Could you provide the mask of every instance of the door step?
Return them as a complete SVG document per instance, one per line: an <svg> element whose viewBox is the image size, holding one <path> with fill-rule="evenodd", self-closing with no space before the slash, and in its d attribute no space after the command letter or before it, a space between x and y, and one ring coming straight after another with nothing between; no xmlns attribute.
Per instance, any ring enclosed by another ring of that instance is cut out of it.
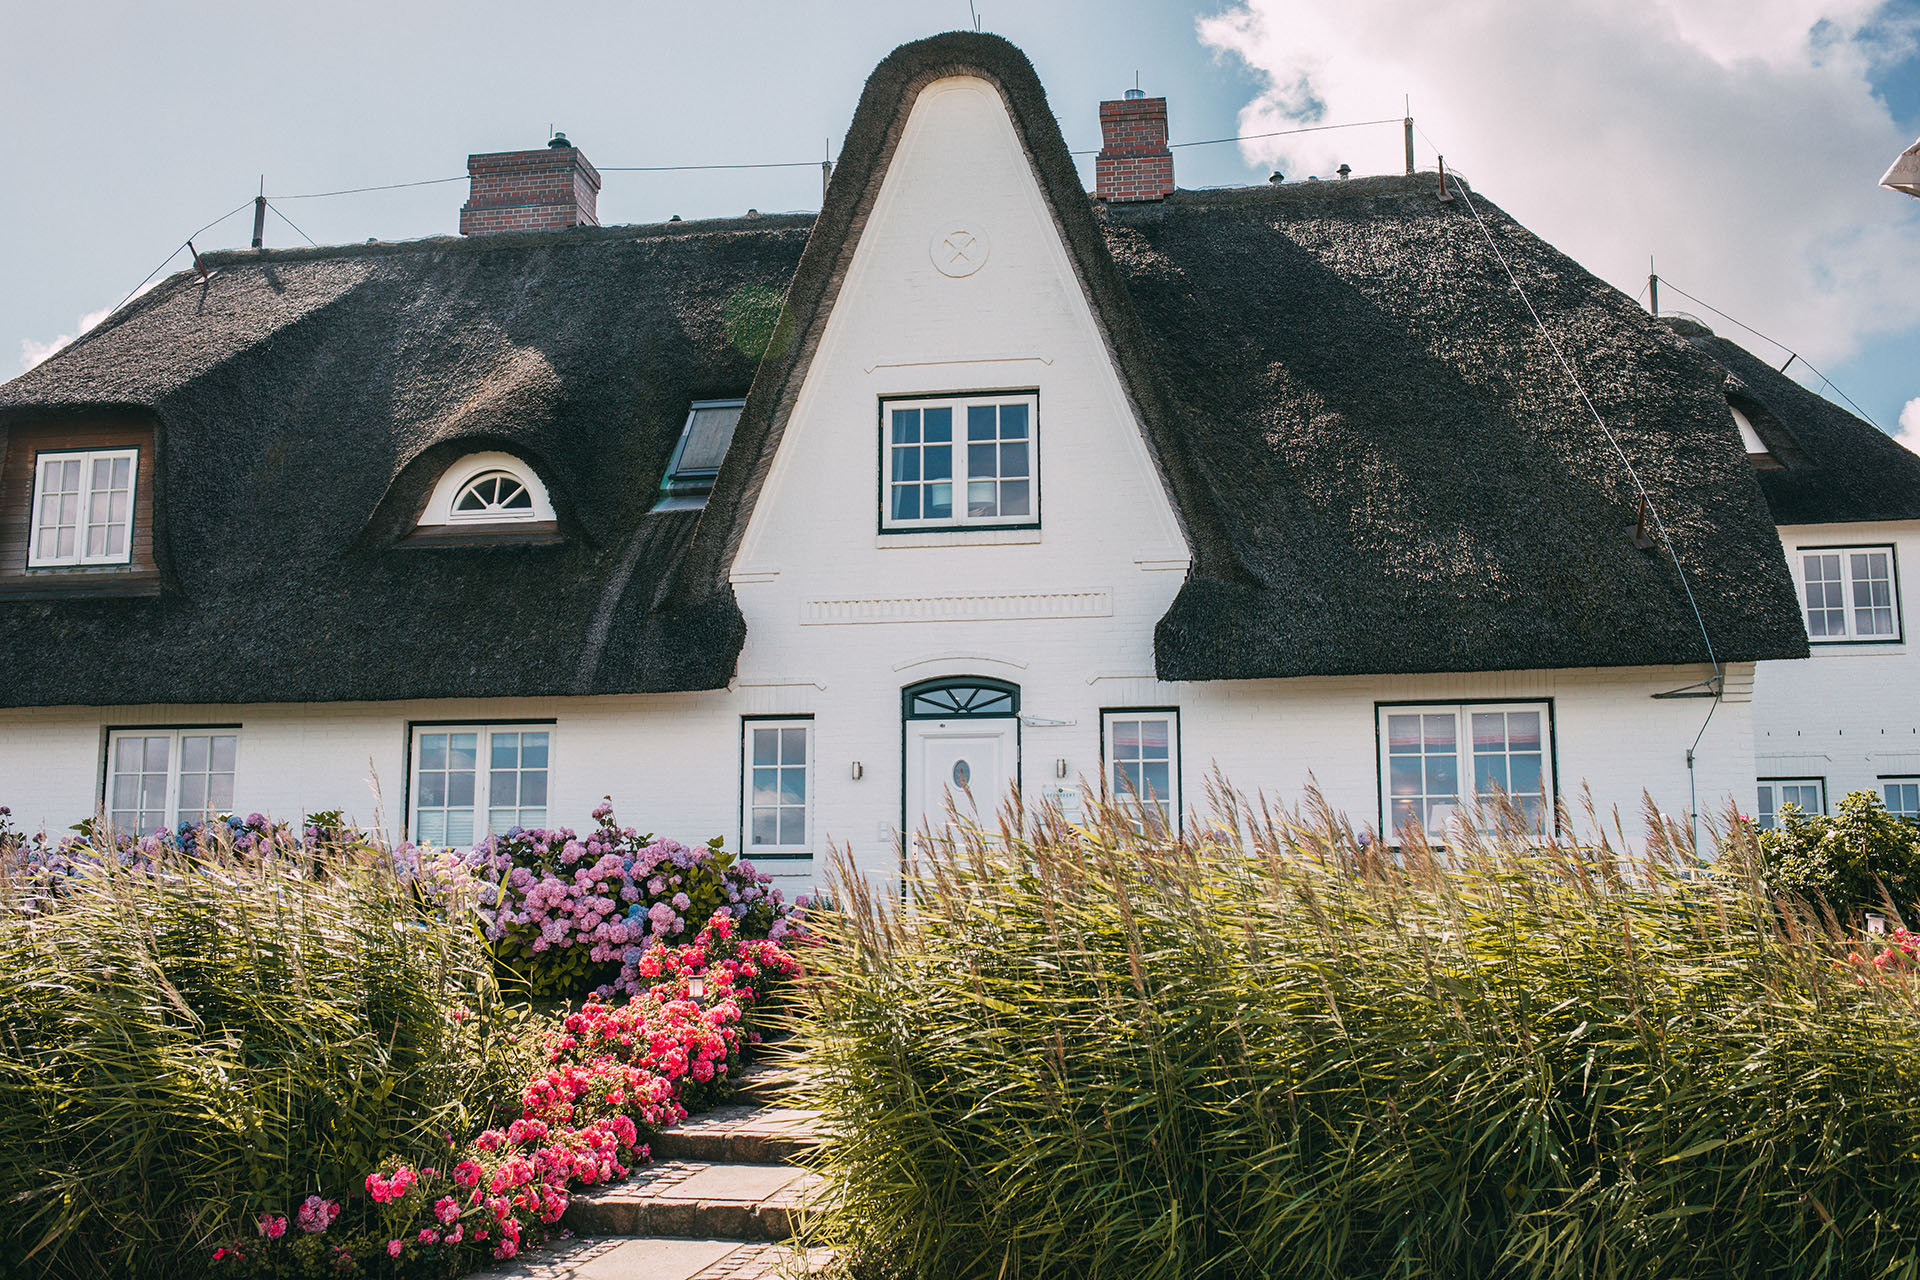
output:
<svg viewBox="0 0 1920 1280"><path fill-rule="evenodd" d="M654 1159L747 1164L779 1164L789 1162L819 1144L817 1112L797 1108L771 1107L748 1101L725 1104L658 1133L650 1142Z"/></svg>

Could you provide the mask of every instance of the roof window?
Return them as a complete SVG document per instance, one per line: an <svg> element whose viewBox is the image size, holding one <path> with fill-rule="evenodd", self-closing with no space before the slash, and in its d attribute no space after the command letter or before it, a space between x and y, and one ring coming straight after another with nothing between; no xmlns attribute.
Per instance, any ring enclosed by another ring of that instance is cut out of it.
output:
<svg viewBox="0 0 1920 1280"><path fill-rule="evenodd" d="M653 510L660 511L701 509L712 491L718 471L725 457L744 405L743 399L694 401L661 483L661 495Z"/></svg>
<svg viewBox="0 0 1920 1280"><path fill-rule="evenodd" d="M1739 407L1730 404L1729 408L1741 438L1750 463L1757 469L1781 469L1782 465L1759 434L1749 417Z"/></svg>

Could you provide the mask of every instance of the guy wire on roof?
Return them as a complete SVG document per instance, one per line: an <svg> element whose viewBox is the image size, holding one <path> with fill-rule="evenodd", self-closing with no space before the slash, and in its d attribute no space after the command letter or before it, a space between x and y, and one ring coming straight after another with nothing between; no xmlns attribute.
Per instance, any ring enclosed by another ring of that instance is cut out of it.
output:
<svg viewBox="0 0 1920 1280"><path fill-rule="evenodd" d="M1724 674L1684 569L1655 503L1614 433L1592 403L1580 379L1524 289L1479 212L1467 188L1455 174L1451 182L1458 198L1464 201L1482 235L1542 335L1579 398L1616 453L1645 506L1679 576L1683 591L1701 634L1712 669L1712 703L1685 757L1689 774L1691 818L1697 840L1698 806L1694 765L1697 749L1724 695Z"/></svg>

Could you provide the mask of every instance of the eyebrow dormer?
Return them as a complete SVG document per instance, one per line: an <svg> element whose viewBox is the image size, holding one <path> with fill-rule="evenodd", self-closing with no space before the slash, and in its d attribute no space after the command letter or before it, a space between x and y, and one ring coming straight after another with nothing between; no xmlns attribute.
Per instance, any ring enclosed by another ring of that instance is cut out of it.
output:
<svg viewBox="0 0 1920 1280"><path fill-rule="evenodd" d="M465 455L443 470L426 502L409 542L433 545L455 545L504 542L539 543L558 539L557 516L544 482L526 461L507 452L490 451Z"/></svg>

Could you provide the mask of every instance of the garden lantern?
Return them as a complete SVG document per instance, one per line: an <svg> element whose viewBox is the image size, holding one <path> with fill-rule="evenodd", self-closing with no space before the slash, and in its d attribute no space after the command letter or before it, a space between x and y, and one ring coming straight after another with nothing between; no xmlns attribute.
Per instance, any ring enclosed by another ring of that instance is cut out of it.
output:
<svg viewBox="0 0 1920 1280"><path fill-rule="evenodd" d="M1876 913L1868 913L1865 918L1867 931L1869 934L1882 935L1886 934L1886 920L1884 916Z"/></svg>
<svg viewBox="0 0 1920 1280"><path fill-rule="evenodd" d="M706 982L704 974L689 974L688 979L688 992L689 998L697 1001L704 999L706 992Z"/></svg>

